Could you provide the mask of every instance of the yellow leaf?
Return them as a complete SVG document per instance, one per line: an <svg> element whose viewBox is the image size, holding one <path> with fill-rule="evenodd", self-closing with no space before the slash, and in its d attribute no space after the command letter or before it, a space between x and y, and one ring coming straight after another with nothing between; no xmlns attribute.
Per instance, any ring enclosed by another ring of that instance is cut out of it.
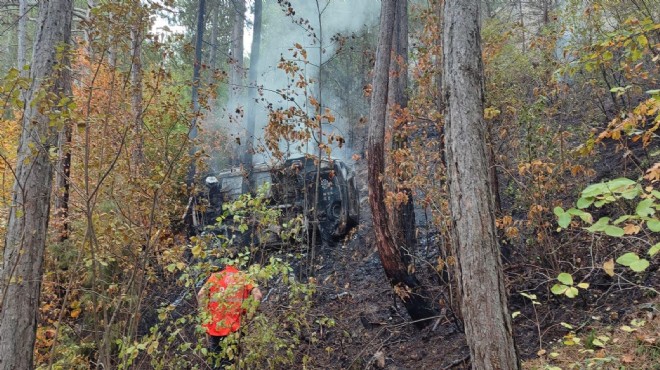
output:
<svg viewBox="0 0 660 370"><path fill-rule="evenodd" d="M80 315L81 311L80 309L76 309L72 311L71 311L70 315L72 318L76 318Z"/></svg>
<svg viewBox="0 0 660 370"><path fill-rule="evenodd" d="M604 271L610 276L614 276L614 260L612 259L607 260L609 261L604 262L603 267Z"/></svg>

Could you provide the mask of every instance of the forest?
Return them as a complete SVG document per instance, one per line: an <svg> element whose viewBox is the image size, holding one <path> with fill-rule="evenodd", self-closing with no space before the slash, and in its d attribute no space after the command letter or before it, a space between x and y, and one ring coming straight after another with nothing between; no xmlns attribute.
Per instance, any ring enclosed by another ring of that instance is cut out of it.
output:
<svg viewBox="0 0 660 370"><path fill-rule="evenodd" d="M0 0L0 341L0 369L472 369L479 370L660 369L660 117L660 0ZM230 319L226 332L217 331Z"/></svg>

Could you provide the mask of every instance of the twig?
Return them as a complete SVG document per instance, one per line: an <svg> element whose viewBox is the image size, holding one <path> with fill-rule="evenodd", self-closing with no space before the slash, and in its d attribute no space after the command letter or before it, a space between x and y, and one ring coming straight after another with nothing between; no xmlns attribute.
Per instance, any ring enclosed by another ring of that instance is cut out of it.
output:
<svg viewBox="0 0 660 370"><path fill-rule="evenodd" d="M446 370L454 368L454 367L470 360L470 355L468 354L462 358L459 359L452 362L448 365L442 368L444 370Z"/></svg>

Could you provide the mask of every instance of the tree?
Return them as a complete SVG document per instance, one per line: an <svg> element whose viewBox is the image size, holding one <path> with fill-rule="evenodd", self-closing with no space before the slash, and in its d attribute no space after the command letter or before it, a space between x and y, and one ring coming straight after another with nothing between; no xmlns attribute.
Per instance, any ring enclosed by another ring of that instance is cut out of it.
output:
<svg viewBox="0 0 660 370"><path fill-rule="evenodd" d="M53 168L51 161L51 149L57 149L59 119L67 106L64 94L70 90L67 50L71 38L72 0L52 0L39 3L39 28L35 44L31 72L32 84L27 95L18 152L12 198L12 207L9 216L3 261L4 267L0 286L2 295L0 299L2 314L0 321L0 369L28 369L33 367L33 348L35 340L46 236L48 222ZM64 107L56 107L64 101Z"/></svg>
<svg viewBox="0 0 660 370"><path fill-rule="evenodd" d="M249 104L256 104L258 71L260 55L261 39L262 22L263 4L262 0L255 0L254 8L253 35L253 39L251 47L250 60L250 65L248 75L249 84L248 99ZM246 150L244 151L243 164L248 172L251 172L253 159L256 112L256 108L252 107L247 111L246 130Z"/></svg>
<svg viewBox="0 0 660 370"><path fill-rule="evenodd" d="M383 177L385 163L384 158L385 126L387 115L387 103L390 65L397 4L400 0L386 0L382 2L380 27L374 74L372 98L370 110L370 121L368 135L368 177L369 201L372 213L376 244L385 273L394 289L395 293L401 298L408 312L419 328L428 324L427 318L431 317L436 313L428 305L421 285L414 275L410 272L401 249L396 243L389 228L388 212L384 202Z"/></svg>
<svg viewBox="0 0 660 370"><path fill-rule="evenodd" d="M244 45L243 38L244 34L245 14L245 4L244 0L235 0L233 1L234 20L231 39L231 69L229 82L230 86L230 102L236 103L238 99L242 96L243 89L242 87L243 83L244 65L243 59Z"/></svg>
<svg viewBox="0 0 660 370"><path fill-rule="evenodd" d="M17 29L17 68L22 71L26 63L26 57L27 53L26 49L27 39L27 33L28 11L28 0L19 0L18 26Z"/></svg>
<svg viewBox="0 0 660 370"><path fill-rule="evenodd" d="M198 6L196 30L195 43L195 56L193 68L193 78L191 98L193 106L193 111L194 115L191 124L189 135L189 140L195 140L198 134L197 121L200 110L199 96L200 74L202 59L202 54L204 31L205 25L204 20L206 8L206 0L199 0ZM186 181L189 191L192 191L196 169L195 156L196 150L193 143L190 150L191 161ZM187 223L192 227L192 212L188 212L191 219Z"/></svg>
<svg viewBox="0 0 660 370"><path fill-rule="evenodd" d="M403 113L408 104L408 75L408 9L406 1L398 1L395 17L395 25L392 48L395 58L390 61L391 67L388 96L388 103L392 124L387 126L392 127L393 135L392 150L405 152L408 142L408 138L405 129L406 120ZM404 263L410 264L410 253L416 244L414 202L411 189L406 186L406 181L409 176L403 168L396 168L395 190L405 196L405 202L395 202L391 220L392 233L397 245L403 248ZM399 163L395 163L395 167L399 167Z"/></svg>
<svg viewBox="0 0 660 370"><path fill-rule="evenodd" d="M132 91L131 105L134 123L135 142L132 149L132 157L131 164L134 168L134 172L137 176L140 172L140 168L144 162L144 155L143 150L144 140L142 136L143 126L143 105L142 82L143 78L142 63L142 44L144 36L144 21L143 10L140 1L134 1L132 15L134 18L130 31L132 56L131 57L131 72L130 76Z"/></svg>
<svg viewBox="0 0 660 370"><path fill-rule="evenodd" d="M445 4L444 33L444 91L447 108L445 116L445 144L449 183L450 209L453 222L452 233L452 246L458 262L457 275L461 300L461 309L465 322L465 330L471 356L473 369L520 369L512 333L512 325L507 306L506 290L496 234L494 210L495 206L490 174L484 117L483 67L480 34L480 0L447 0Z"/></svg>

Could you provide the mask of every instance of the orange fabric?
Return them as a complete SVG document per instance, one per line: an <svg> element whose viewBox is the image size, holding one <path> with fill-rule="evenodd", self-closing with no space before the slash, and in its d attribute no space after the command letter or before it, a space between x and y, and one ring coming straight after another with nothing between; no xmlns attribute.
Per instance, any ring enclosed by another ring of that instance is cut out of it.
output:
<svg viewBox="0 0 660 370"><path fill-rule="evenodd" d="M232 266L227 266L224 270L212 274L206 283L205 283L209 300L208 305L208 309L210 313L210 321L203 324L208 334L214 336L226 336L240 328L240 317L246 311L241 307L244 301L248 298L253 287L249 282L246 282L244 274Z"/></svg>

